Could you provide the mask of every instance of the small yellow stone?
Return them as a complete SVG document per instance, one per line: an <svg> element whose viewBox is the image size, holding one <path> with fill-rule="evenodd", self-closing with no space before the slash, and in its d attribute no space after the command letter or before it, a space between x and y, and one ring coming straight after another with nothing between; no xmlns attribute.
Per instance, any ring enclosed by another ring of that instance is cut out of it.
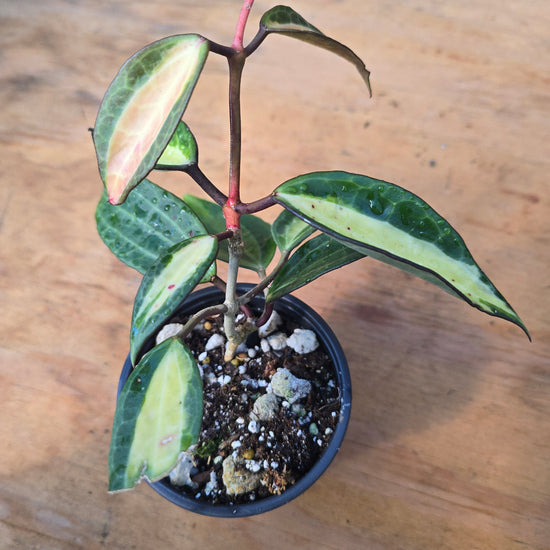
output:
<svg viewBox="0 0 550 550"><path fill-rule="evenodd" d="M255 455L255 451L252 449L248 449L242 452L242 457L247 460L249 460L253 459Z"/></svg>
<svg viewBox="0 0 550 550"><path fill-rule="evenodd" d="M231 364L235 366L239 366L240 362L238 358L234 358L231 360Z"/></svg>
<svg viewBox="0 0 550 550"><path fill-rule="evenodd" d="M204 324L204 329L208 331L212 329L212 323L208 321L205 321Z"/></svg>
<svg viewBox="0 0 550 550"><path fill-rule="evenodd" d="M210 357L208 356L206 357L204 357L206 358L202 360L202 364L209 364L210 362Z"/></svg>

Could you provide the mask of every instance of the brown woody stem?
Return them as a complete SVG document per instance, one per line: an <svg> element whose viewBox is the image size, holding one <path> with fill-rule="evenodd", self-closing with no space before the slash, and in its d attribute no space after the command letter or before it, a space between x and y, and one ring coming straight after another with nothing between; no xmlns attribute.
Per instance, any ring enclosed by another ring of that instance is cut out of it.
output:
<svg viewBox="0 0 550 550"><path fill-rule="evenodd" d="M219 205L223 207L227 200L227 198L209 179L202 171L196 163L187 166L185 170L200 187Z"/></svg>
<svg viewBox="0 0 550 550"><path fill-rule="evenodd" d="M250 203L241 203L236 206L236 209L239 214L249 214L264 210L272 206L276 203L272 195L267 196L257 200Z"/></svg>

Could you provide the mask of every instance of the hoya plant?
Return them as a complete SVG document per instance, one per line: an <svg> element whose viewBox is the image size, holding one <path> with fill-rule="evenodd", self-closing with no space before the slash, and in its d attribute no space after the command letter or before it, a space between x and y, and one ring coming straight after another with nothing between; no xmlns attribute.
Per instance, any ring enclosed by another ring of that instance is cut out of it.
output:
<svg viewBox="0 0 550 550"><path fill-rule="evenodd" d="M528 331L516 313L475 262L462 238L448 222L418 196L394 184L367 176L340 171L321 171L299 175L278 185L270 194L247 204L240 199L241 135L240 90L244 64L270 34L279 34L329 51L354 64L370 95L369 72L360 58L346 46L324 34L288 6L276 6L262 15L258 32L246 47L243 43L243 34L253 0L244 0L232 45L222 45L197 34L181 34L161 39L141 49L125 62L106 92L99 110L93 133L100 175L105 189L95 215L100 236L118 258L144 275L133 308L130 335L130 354L134 369L118 398L109 457L111 491L131 488L144 477L153 481L166 476L177 463L178 455L198 440L203 408L201 377L195 360L183 339L204 318L222 314L227 344L224 360L230 361L240 343L270 317L274 301L326 273L367 256L400 268L430 282L485 313L505 319ZM197 141L182 118L209 53L227 58L229 75L230 155L227 194L200 169ZM141 356L142 350L194 288L204 282L223 288L225 301L194 313L179 332ZM190 195L176 196L147 179L156 169L184 172L210 197L210 201ZM237 295L236 288L240 268L258 273L258 283L244 295ZM271 226L254 214L277 205L283 208ZM261 292L265 297L265 310L257 316L246 304ZM215 272L218 260L229 263L225 282ZM246 312L246 323L236 323L238 311Z"/></svg>

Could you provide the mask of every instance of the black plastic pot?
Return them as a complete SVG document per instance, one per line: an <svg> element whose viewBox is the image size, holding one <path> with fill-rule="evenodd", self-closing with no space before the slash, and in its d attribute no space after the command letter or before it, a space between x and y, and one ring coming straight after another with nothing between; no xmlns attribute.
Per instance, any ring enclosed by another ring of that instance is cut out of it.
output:
<svg viewBox="0 0 550 550"><path fill-rule="evenodd" d="M313 330L316 334L321 345L333 361L336 373L340 395L340 409L339 420L328 447L310 471L280 495L275 495L256 501L232 506L226 505L217 505L197 500L180 492L172 486L167 478L149 484L154 490L171 502L187 510L204 515L216 517L245 517L267 512L287 503L301 494L313 484L325 471L336 455L344 438L351 412L351 381L347 362L341 347L333 332L321 317L311 308L300 300L292 296L286 296L276 302L275 308L280 315L299 322L302 327ZM190 314L208 306L223 302L223 293L214 287L208 287L192 293L179 308L178 314ZM123 367L119 382L117 395L119 395L132 369L129 355ZM257 297L250 303L251 307L262 307L263 301L262 297ZM239 294L247 291L254 285L248 284L238 284Z"/></svg>

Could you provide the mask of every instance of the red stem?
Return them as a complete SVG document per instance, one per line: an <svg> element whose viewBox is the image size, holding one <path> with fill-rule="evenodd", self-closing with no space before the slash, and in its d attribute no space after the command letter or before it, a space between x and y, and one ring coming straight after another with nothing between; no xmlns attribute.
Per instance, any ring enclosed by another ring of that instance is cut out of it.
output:
<svg viewBox="0 0 550 550"><path fill-rule="evenodd" d="M239 17L236 29L232 46L236 51L243 51L243 42L244 32L246 24L249 14L255 0L244 0Z"/></svg>
<svg viewBox="0 0 550 550"><path fill-rule="evenodd" d="M227 230L235 231L240 229L240 214L237 210L240 200L241 135L241 122L240 99L241 76L246 57L243 45L243 39L246 23L254 0L244 0L237 25L232 46L234 53L228 58L230 79L229 90L230 130L230 166L228 198L222 209L226 222Z"/></svg>
<svg viewBox="0 0 550 550"><path fill-rule="evenodd" d="M240 99L241 76L245 60L245 55L243 51L234 53L228 60L230 81L229 86L230 142L229 192L228 197L223 209L227 229L233 231L240 229L240 215L236 209L240 202L240 179L241 157L241 122Z"/></svg>

